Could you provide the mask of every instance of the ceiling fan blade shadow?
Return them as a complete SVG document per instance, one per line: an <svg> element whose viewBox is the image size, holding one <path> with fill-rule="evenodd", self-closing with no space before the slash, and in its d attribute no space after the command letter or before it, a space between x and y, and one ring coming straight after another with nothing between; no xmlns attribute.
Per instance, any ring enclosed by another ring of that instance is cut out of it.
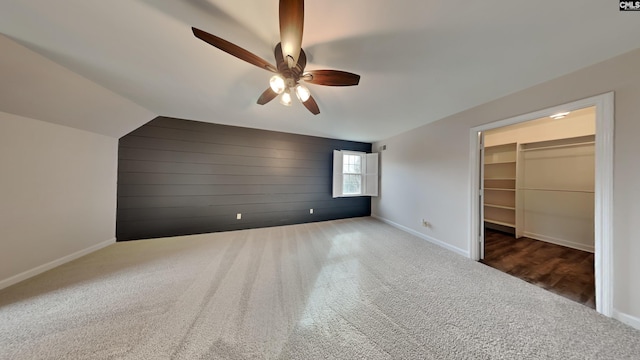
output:
<svg viewBox="0 0 640 360"><path fill-rule="evenodd" d="M302 103L309 111L315 115L318 115L320 112L319 108L316 102L312 96L310 96L308 100Z"/></svg>
<svg viewBox="0 0 640 360"><path fill-rule="evenodd" d="M257 104L264 105L274 99L278 94L275 92L269 87L263 92L257 101Z"/></svg>
<svg viewBox="0 0 640 360"><path fill-rule="evenodd" d="M413 71L422 71L427 66L433 66L432 62L439 56L433 53L433 48L442 46L447 41L456 41L455 34L427 32L426 31L402 31L379 33L336 39L330 41L305 45L305 51L313 56L313 64L321 64L335 68L351 69L364 72L404 73L408 70Z"/></svg>
<svg viewBox="0 0 640 360"><path fill-rule="evenodd" d="M192 27L193 34L198 38L229 54L265 70L272 72L277 72L275 67L267 61L256 55L230 42L202 30Z"/></svg>
<svg viewBox="0 0 640 360"><path fill-rule="evenodd" d="M304 0L280 0L279 7L280 36L284 58L287 63L289 68L293 68L297 64L302 44L303 29L304 23Z"/></svg>
<svg viewBox="0 0 640 360"><path fill-rule="evenodd" d="M359 84L360 77L359 75L343 71L335 70L313 70L305 73L302 78L305 81L312 84L330 86L354 86Z"/></svg>

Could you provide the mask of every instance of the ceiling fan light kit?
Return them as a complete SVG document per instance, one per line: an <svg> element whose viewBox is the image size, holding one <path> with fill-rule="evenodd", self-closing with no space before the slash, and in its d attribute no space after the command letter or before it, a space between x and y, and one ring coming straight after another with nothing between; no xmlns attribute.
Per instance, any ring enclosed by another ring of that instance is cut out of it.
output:
<svg viewBox="0 0 640 360"><path fill-rule="evenodd" d="M293 92L309 111L316 115L320 112L317 104L307 87L299 83L301 80L311 84L329 86L354 86L359 84L360 75L338 70L313 70L305 72L306 62L306 55L301 47L303 30L304 8L304 0L280 0L279 7L280 35L280 42L276 46L274 51L276 66L254 54L232 43L199 29L192 27L193 34L198 38L244 61L276 74L269 79L269 88L262 93L257 102L262 106L280 95L280 102L286 106L291 106Z"/></svg>
<svg viewBox="0 0 640 360"><path fill-rule="evenodd" d="M275 92L278 94L282 94L284 92L285 88L285 82L284 78L280 75L275 75L271 77L270 82L270 88Z"/></svg>
<svg viewBox="0 0 640 360"><path fill-rule="evenodd" d="M296 95L300 101L304 103L305 102L310 98L310 92L308 88L301 84L299 84L295 87L295 91Z"/></svg>
<svg viewBox="0 0 640 360"><path fill-rule="evenodd" d="M281 95L280 103L286 106L291 106L292 102L291 94L290 93L290 89L287 89L283 91Z"/></svg>

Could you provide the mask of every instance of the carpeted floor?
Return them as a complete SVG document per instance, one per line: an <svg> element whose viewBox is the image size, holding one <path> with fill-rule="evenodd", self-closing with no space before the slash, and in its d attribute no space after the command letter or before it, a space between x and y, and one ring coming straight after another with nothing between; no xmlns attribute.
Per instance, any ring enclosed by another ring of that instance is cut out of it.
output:
<svg viewBox="0 0 640 360"><path fill-rule="evenodd" d="M173 238L118 243L9 288L0 291L0 359L640 359L640 332L599 314L589 308L431 244L369 217L336 221Z"/></svg>

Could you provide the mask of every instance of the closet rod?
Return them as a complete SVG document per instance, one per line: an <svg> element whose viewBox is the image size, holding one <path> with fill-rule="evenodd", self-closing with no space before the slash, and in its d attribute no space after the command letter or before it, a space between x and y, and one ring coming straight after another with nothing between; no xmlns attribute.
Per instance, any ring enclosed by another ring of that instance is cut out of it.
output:
<svg viewBox="0 0 640 360"><path fill-rule="evenodd" d="M595 141L592 141L588 142L584 142L568 144L556 145L547 146L543 146L532 148L522 148L521 151L527 151L544 150L548 149L561 148L579 146L595 144ZM522 144L525 145L527 144Z"/></svg>
<svg viewBox="0 0 640 360"><path fill-rule="evenodd" d="M533 188L520 188L519 190L541 191L560 192L567 192L586 193L594 193L594 191L586 190L580 190L560 189L551 189Z"/></svg>

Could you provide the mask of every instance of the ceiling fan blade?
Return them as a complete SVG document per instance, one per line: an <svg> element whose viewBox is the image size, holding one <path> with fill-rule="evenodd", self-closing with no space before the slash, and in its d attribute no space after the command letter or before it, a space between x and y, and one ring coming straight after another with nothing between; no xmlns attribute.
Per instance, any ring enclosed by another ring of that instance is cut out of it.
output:
<svg viewBox="0 0 640 360"><path fill-rule="evenodd" d="M304 0L280 0L279 7L280 36L284 58L287 62L289 68L293 68L298 62L299 55L301 48L303 32L304 14Z"/></svg>
<svg viewBox="0 0 640 360"><path fill-rule="evenodd" d="M193 34L198 38L210 44L223 51L249 63L272 72L277 72L275 67L267 61L252 53L234 44L216 36L199 29L192 27Z"/></svg>
<svg viewBox="0 0 640 360"><path fill-rule="evenodd" d="M264 105L274 99L278 94L275 92L269 87L263 92L257 101L257 104Z"/></svg>
<svg viewBox="0 0 640 360"><path fill-rule="evenodd" d="M302 79L309 83L313 84L329 86L353 86L358 85L360 79L359 75L343 71L335 70L312 70L303 74Z"/></svg>
<svg viewBox="0 0 640 360"><path fill-rule="evenodd" d="M316 102L312 96L310 96L306 101L302 103L309 111L315 115L318 115L320 112L319 108Z"/></svg>

